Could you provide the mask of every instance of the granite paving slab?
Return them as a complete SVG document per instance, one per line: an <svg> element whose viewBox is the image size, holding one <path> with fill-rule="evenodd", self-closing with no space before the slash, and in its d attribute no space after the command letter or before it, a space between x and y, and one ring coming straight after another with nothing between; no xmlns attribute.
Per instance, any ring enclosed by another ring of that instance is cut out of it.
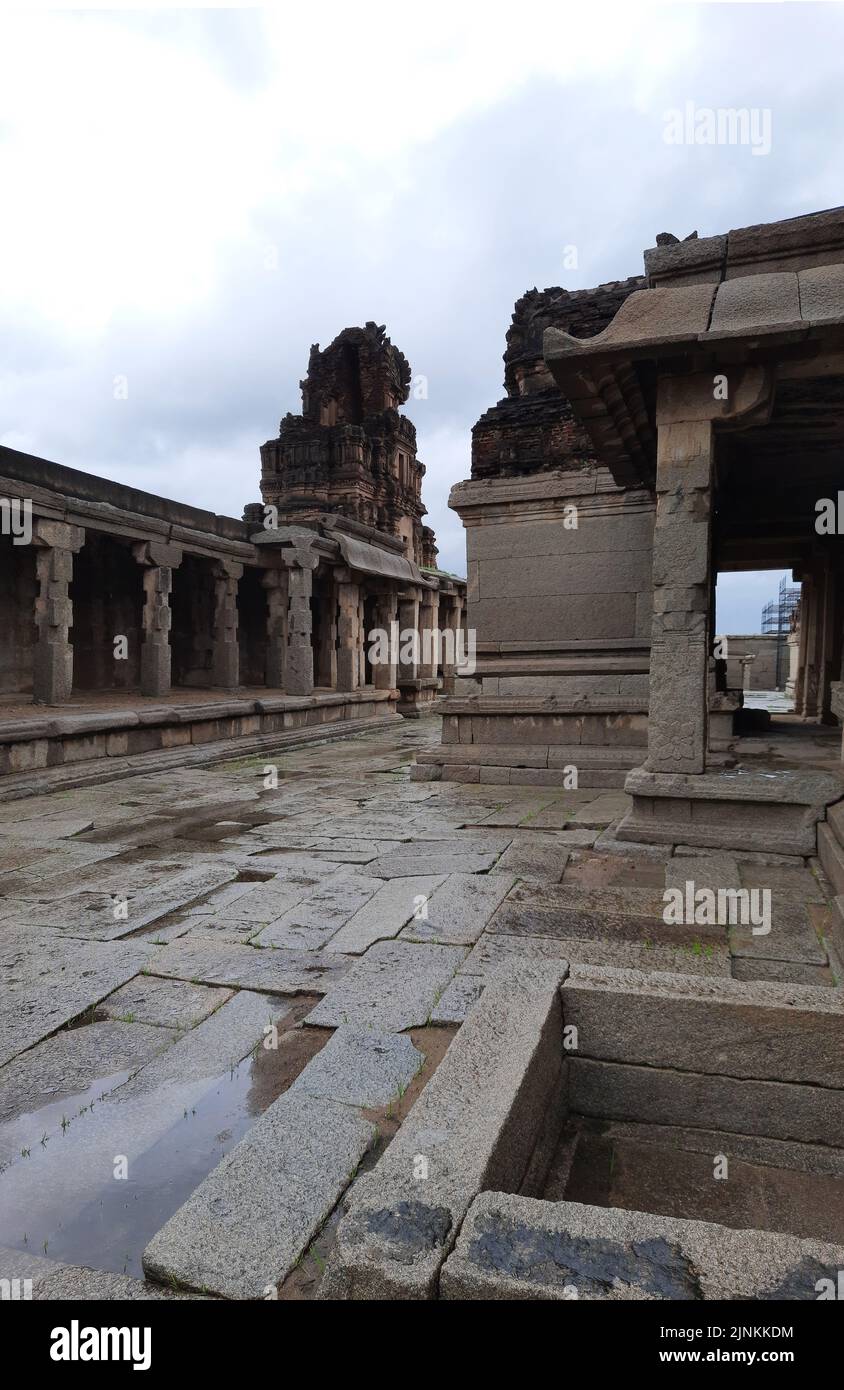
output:
<svg viewBox="0 0 844 1390"><path fill-rule="evenodd" d="M379 878L379 889L346 922L328 942L325 952L361 955L377 941L393 937L417 914L429 912L432 895L445 880L439 876L399 877L385 882Z"/></svg>
<svg viewBox="0 0 844 1390"><path fill-rule="evenodd" d="M106 998L98 1008L98 1014L113 1019L131 1018L135 1022L182 1030L192 1028L232 997L232 990L193 984L185 981L163 979L141 974Z"/></svg>
<svg viewBox="0 0 844 1390"><path fill-rule="evenodd" d="M463 1023L482 993L486 982L479 976L457 974L449 984L435 1005L430 1018L431 1024L442 1025L459 1025Z"/></svg>
<svg viewBox="0 0 844 1390"><path fill-rule="evenodd" d="M400 934L400 939L424 942L440 942L446 944L471 945L478 939L492 915L516 881L514 873L497 872L489 875L477 875L461 873L452 874L435 890L423 910L412 919Z"/></svg>
<svg viewBox="0 0 844 1390"><path fill-rule="evenodd" d="M335 1031L327 1045L309 1062L290 1089L292 1093L301 1091L321 1099L367 1108L383 1107L399 1098L425 1062L424 1054L417 1049L408 1035L342 1026Z"/></svg>
<svg viewBox="0 0 844 1390"><path fill-rule="evenodd" d="M429 854L426 848L420 844L407 851L376 858L367 865L368 872L383 878L398 878L425 875L447 875L456 873L473 874L485 872L492 868L498 856L496 852L484 853L445 853Z"/></svg>
<svg viewBox="0 0 844 1390"><path fill-rule="evenodd" d="M333 877L309 893L299 904L285 912L268 926L261 929L255 943L262 946L275 946L295 950L316 951L323 947L377 892L385 887L384 880L359 873L350 873L344 876Z"/></svg>
<svg viewBox="0 0 844 1390"><path fill-rule="evenodd" d="M309 952L222 943L192 935L153 950L145 963L149 974L163 977L284 995L302 992L322 994L338 981L348 967L348 959L340 955L328 955L324 952Z"/></svg>
<svg viewBox="0 0 844 1390"><path fill-rule="evenodd" d="M96 1004L145 967L149 950L129 943L93 943L59 935L47 929L13 926L2 923L0 927L0 1066Z"/></svg>
<svg viewBox="0 0 844 1390"><path fill-rule="evenodd" d="M243 1139L217 1167L150 1242L144 1253L144 1268L149 1276L236 1299L264 1297L287 1276L333 1209L374 1138L376 1129L347 1106L289 1091L274 1102Z"/></svg>
<svg viewBox="0 0 844 1390"><path fill-rule="evenodd" d="M425 1024L437 1002L468 953L461 947L380 941L332 988L305 1020L307 1024L324 1027L355 1026L395 1032Z"/></svg>

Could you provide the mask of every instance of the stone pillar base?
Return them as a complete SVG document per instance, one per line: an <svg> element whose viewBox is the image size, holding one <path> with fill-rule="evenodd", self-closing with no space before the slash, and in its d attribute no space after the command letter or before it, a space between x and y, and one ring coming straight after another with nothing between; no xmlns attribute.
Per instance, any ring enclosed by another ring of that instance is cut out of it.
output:
<svg viewBox="0 0 844 1390"><path fill-rule="evenodd" d="M615 831L619 840L814 857L817 852L817 823L824 818L826 806L840 799L844 790L844 778L826 773L785 770L752 772L741 769L717 771L694 775L651 772L637 767L626 778L624 789L633 799L632 807Z"/></svg>
<svg viewBox="0 0 844 1390"><path fill-rule="evenodd" d="M168 643L157 643L146 641L141 648L141 694L149 696L162 696L168 694L171 688L171 650Z"/></svg>

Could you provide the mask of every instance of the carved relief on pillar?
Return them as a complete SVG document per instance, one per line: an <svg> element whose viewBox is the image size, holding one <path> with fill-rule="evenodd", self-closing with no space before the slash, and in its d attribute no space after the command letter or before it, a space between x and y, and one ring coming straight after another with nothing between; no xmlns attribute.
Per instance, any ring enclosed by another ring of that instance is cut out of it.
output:
<svg viewBox="0 0 844 1390"><path fill-rule="evenodd" d="M73 608L68 589L73 577L73 557L85 541L85 531L81 527L39 519L34 522L33 543L36 547L36 576L38 589L35 605L37 636L34 663L33 696L36 703L56 704L67 700L71 695L73 674L73 654L69 636L73 623Z"/></svg>

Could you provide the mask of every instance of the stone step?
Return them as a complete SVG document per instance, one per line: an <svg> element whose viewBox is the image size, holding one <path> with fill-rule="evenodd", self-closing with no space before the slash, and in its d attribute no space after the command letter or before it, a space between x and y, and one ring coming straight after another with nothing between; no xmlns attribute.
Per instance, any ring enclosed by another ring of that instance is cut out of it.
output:
<svg viewBox="0 0 844 1390"><path fill-rule="evenodd" d="M568 884L535 886L516 887L492 917L488 929L494 933L555 938L604 939L615 941L649 941L655 944L690 944L697 942L724 943L725 927L668 923L664 919L664 898L661 890L613 885L594 889Z"/></svg>
<svg viewBox="0 0 844 1390"><path fill-rule="evenodd" d="M828 821L818 825L818 853L823 869L833 886L836 895L844 894L844 845L835 832L832 823Z"/></svg>
<svg viewBox="0 0 844 1390"><path fill-rule="evenodd" d="M432 749L419 749L416 755L417 764L457 764L535 768L563 768L567 766L602 768L622 767L631 768L640 765L644 757L644 748L622 745L569 744L565 745L541 743L521 745L500 743L494 744L473 744L446 744Z"/></svg>

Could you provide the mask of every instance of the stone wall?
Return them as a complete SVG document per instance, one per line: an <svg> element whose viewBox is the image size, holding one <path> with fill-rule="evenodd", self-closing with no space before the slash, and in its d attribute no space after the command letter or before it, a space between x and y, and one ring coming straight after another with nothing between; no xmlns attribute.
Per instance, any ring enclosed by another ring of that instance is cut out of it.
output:
<svg viewBox="0 0 844 1390"><path fill-rule="evenodd" d="M771 691L777 688L777 639L776 635L751 634L747 635L729 635L720 640L726 643L727 663L727 684L730 689L747 689L753 691ZM788 672L788 660L786 644L783 640L782 667L779 686L783 688ZM746 686L742 657L753 657L749 665L749 680Z"/></svg>

